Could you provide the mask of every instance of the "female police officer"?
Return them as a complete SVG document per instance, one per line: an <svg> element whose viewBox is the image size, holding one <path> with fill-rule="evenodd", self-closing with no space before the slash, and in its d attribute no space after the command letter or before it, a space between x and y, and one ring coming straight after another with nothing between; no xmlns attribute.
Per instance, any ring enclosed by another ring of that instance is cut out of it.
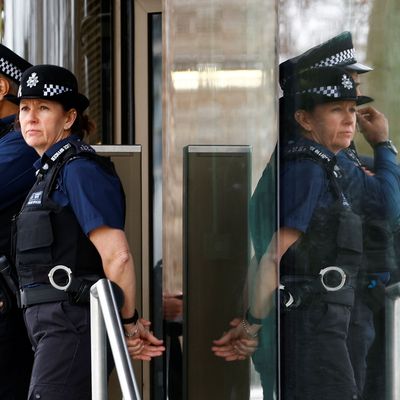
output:
<svg viewBox="0 0 400 400"><path fill-rule="evenodd" d="M281 399L357 399L358 393L346 340L357 276L362 254L362 233L360 217L355 213L340 186L341 171L337 168L335 154L350 145L355 132L357 96L355 82L344 69L333 68L316 68L300 74L291 82L281 105L288 120L281 130L296 123L300 136L280 150L280 201L279 229L275 231L274 224L265 212L264 195L274 184L274 166L270 165L264 173L251 200L252 234L259 263L252 289L250 308L247 318L216 342L214 353L227 359L242 358L254 351L254 343L264 317L271 313L274 295L278 281L276 265L280 265L280 279L286 294L281 315Z"/></svg>
<svg viewBox="0 0 400 400"><path fill-rule="evenodd" d="M22 77L18 95L20 127L25 141L37 151L41 158L36 164L37 180L27 197L19 215L16 220L15 257L21 293L21 303L25 310L25 321L35 353L35 362L32 374L29 399L90 399L90 350L89 305L80 292L66 294L53 288L49 283L48 275L51 268L57 265L64 265L70 268L74 277L83 282L105 276L121 287L125 299L121 310L129 351L134 359L148 360L163 353L162 343L147 330L148 321L138 320L135 308L135 276L133 259L123 230L124 220L124 198L120 182L110 164L95 154L93 149L82 141L84 134L89 133L91 126L89 119L83 113L89 103L88 99L79 92L75 76L66 69L51 65L37 65L26 70Z"/></svg>

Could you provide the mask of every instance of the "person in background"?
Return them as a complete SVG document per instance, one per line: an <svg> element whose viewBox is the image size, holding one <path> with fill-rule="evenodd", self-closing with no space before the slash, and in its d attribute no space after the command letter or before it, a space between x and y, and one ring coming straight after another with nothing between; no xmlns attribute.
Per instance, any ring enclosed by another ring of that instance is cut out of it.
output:
<svg viewBox="0 0 400 400"><path fill-rule="evenodd" d="M21 305L24 309L25 322L35 354L35 360L30 385L29 398L58 400L75 399L91 399L90 336L88 289L97 279L105 277L119 286L124 294L124 301L120 311L129 353L133 359L148 360L162 354L164 350L162 343L149 330L150 322L139 318L135 305L136 286L134 261L124 232L125 200L121 184L110 161L98 155L83 139L85 135L90 133L93 127L85 111L90 101L79 92L76 78L69 70L55 65L37 65L26 70L22 76L17 99L19 106L19 122L22 134L27 144L36 150L40 158L35 164L37 180L26 198L15 222L15 263L19 281ZM73 283L67 292L58 290L50 284L49 275L54 267L59 265L67 267Z"/></svg>
<svg viewBox="0 0 400 400"><path fill-rule="evenodd" d="M0 400L23 400L27 398L29 383L33 360L33 354L22 318L22 312L18 309L14 291L12 277L15 275L10 257L11 243L10 244L12 219L14 215L18 213L24 199L35 180L34 162L38 157L36 152L26 144L20 132L14 128L14 122L19 107L9 100L12 96L16 96L21 75L31 64L0 43L0 222L0 268L3 272L0 276ZM10 288L7 282L11 283Z"/></svg>

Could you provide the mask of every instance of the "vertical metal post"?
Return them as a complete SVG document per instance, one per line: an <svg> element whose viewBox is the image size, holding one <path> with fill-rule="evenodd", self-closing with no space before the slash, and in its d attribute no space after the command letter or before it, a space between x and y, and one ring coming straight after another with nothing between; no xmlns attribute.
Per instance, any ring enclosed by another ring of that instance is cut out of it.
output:
<svg viewBox="0 0 400 400"><path fill-rule="evenodd" d="M92 287L91 292L96 292L100 305L102 315L113 355L118 376L124 400L140 400L140 396L130 358L126 344L118 310L112 287L110 281L106 279L101 279Z"/></svg>
<svg viewBox="0 0 400 400"><path fill-rule="evenodd" d="M107 362L106 339L106 331L98 297L97 289L94 285L91 289L90 298L91 333L91 358L92 384L91 382L92 390L92 400L107 400L108 396L107 383Z"/></svg>
<svg viewBox="0 0 400 400"><path fill-rule="evenodd" d="M396 283L386 288L385 314L386 326L386 371L386 400L400 400L400 283Z"/></svg>

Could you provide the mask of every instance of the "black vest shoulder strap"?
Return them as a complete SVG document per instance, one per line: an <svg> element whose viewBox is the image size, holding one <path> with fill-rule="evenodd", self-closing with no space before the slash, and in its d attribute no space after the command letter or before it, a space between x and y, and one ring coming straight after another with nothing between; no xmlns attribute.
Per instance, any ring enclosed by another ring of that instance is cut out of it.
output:
<svg viewBox="0 0 400 400"><path fill-rule="evenodd" d="M343 151L349 159L353 161L357 166L362 166L362 163L358 155L356 150L352 147L349 147L343 150Z"/></svg>
<svg viewBox="0 0 400 400"><path fill-rule="evenodd" d="M45 186L43 196L44 201L51 203L50 196L51 193L55 187L61 169L69 162L75 159L83 157L93 160L99 164L107 173L117 176L114 164L109 157L102 156L96 153L94 149L89 145L83 142L75 141L70 141L59 150L58 150L38 172L39 177L42 173L46 178L47 183ZM125 201L125 196L122 184L119 185Z"/></svg>
<svg viewBox="0 0 400 400"><path fill-rule="evenodd" d="M325 153L312 144L305 144L303 145L290 145L285 148L282 155L284 160L297 159L299 160L304 159L308 159L316 162L322 166L323 168L331 173L336 165L336 156L331 156Z"/></svg>
<svg viewBox="0 0 400 400"><path fill-rule="evenodd" d="M51 181L46 185L47 187L46 194L50 193L53 188L60 171L65 164L77 158L83 157L91 159L98 163L108 172L112 174L116 174L114 166L111 160L107 157L98 155L92 147L84 142L74 141L70 141L57 151L42 167L38 172L38 176L50 174L52 176L46 178Z"/></svg>

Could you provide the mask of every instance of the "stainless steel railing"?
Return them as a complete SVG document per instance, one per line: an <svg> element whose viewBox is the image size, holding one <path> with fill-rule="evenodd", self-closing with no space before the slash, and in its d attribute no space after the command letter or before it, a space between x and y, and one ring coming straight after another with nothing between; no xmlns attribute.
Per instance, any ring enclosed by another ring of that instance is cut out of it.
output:
<svg viewBox="0 0 400 400"><path fill-rule="evenodd" d="M107 373L107 364L106 335L108 335L109 340L123 397L124 400L140 400L140 396L130 358L126 344L122 327L119 316L117 304L110 281L106 279L102 279L92 286L90 298L91 316L91 325L92 391L92 400L107 400L108 396Z"/></svg>
<svg viewBox="0 0 400 400"><path fill-rule="evenodd" d="M386 400L400 400L400 283L396 283L386 288L386 299L385 310L386 328L385 326L386 334Z"/></svg>

